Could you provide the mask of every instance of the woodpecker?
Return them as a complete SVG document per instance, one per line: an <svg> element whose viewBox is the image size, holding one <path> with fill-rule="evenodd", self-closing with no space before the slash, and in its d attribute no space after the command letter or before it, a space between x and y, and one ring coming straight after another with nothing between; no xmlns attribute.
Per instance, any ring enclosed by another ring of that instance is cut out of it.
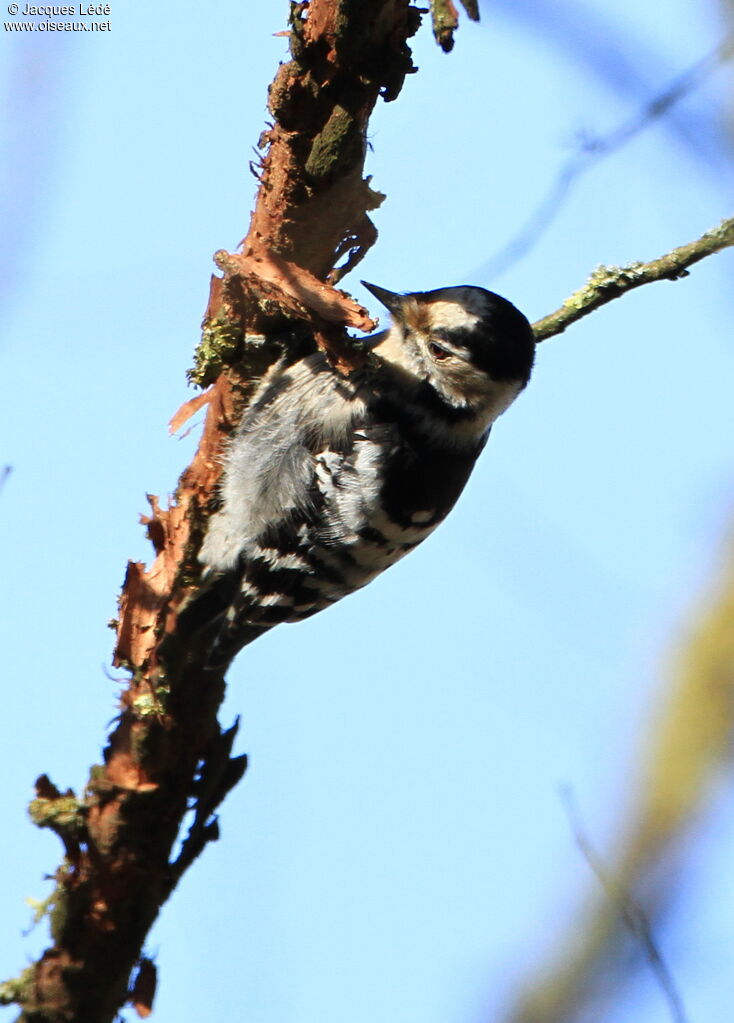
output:
<svg viewBox="0 0 734 1023"><path fill-rule="evenodd" d="M277 624L303 620L367 584L425 539L448 514L464 487L494 423L529 382L536 346L529 321L507 300L480 287L462 286L401 295L362 281L391 314L391 327L366 339L370 352L364 366L345 377L332 368L321 351L288 365L278 362L264 377L226 448L220 492L221 506L211 517L198 557L204 568L202 596L212 637L210 665L227 665L241 648Z"/></svg>

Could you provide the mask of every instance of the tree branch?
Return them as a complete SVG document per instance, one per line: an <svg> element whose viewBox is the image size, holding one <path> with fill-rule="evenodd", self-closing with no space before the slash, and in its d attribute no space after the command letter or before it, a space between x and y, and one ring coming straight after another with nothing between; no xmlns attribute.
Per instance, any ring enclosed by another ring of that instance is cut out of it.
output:
<svg viewBox="0 0 734 1023"><path fill-rule="evenodd" d="M459 15L453 0L430 0L430 8L434 37L441 48L446 52L450 52L454 45L454 34L459 24ZM471 20L478 21L479 17L478 0L460 0L467 15Z"/></svg>
<svg viewBox="0 0 734 1023"><path fill-rule="evenodd" d="M601 266L594 271L584 286L567 298L560 308L533 324L536 340L540 342L564 331L573 323L605 304L642 285L662 280L676 280L688 275L688 268L704 258L734 244L734 216L722 222L695 241L680 246L655 260L647 263L635 262L623 267Z"/></svg>

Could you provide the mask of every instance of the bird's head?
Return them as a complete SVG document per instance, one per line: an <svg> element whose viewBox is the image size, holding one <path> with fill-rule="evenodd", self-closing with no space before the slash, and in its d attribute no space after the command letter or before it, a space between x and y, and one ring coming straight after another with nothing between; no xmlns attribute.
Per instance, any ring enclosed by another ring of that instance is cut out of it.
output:
<svg viewBox="0 0 734 1023"><path fill-rule="evenodd" d="M376 338L375 353L404 376L406 384L428 384L449 407L464 410L489 424L508 407L528 382L533 364L535 345L532 329L524 315L507 300L483 288L472 286L447 287L427 292L399 294L362 281L364 286L391 312L392 324L388 331Z"/></svg>

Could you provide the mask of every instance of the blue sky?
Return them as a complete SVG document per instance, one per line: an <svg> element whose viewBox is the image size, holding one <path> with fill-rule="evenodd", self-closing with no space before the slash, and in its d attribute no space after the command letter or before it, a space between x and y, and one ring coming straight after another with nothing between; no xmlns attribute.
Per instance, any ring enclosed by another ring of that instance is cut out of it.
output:
<svg viewBox="0 0 734 1023"><path fill-rule="evenodd" d="M713 576L734 505L731 253L701 263L687 280L642 288L540 346L534 380L499 424L456 511L420 549L368 588L302 625L281 627L246 650L232 670L223 721L242 716L238 750L250 754L250 770L220 815L223 835L185 879L149 939L162 975L154 1019L161 1023L235 1013L250 1023L477 1023L497 1019L513 983L538 963L593 882L576 849L556 791L560 782L573 783L589 831L606 851L635 789L634 759L678 637ZM43 897L60 852L55 837L32 829L24 813L35 776L46 771L59 786L81 786L100 752L118 692L110 667L112 616L126 561L151 555L138 521L147 493L170 494L197 441L167 437L166 422L182 401L217 248L234 248L245 233L255 185L247 166L265 119L265 90L285 52L286 4L142 5L112 8L110 33L79 36L3 32L0 41L0 181L3 398L2 462L14 466L0 504L9 537L3 598L5 701L0 973L10 976L46 942L45 926L22 938L31 914L23 899ZM378 312L356 277L399 291L471 282L499 290L535 320L556 307L598 264L653 258L731 215L722 103L732 77L721 71L677 109L585 175L537 247L499 278L476 276L540 200L583 132L609 132L718 43L723 30L715 7L670 0L665 12L624 0L614 7L590 0L560 9L569 19L557 35L530 3L485 5L482 26L463 24L450 57L437 50L426 27L414 42L419 74L409 78L397 103L379 105L371 124L368 172L388 198L375 216L381 239L345 286ZM732 945L731 800L724 794L705 819L686 887L661 941L693 1020L725 1023L733 994L722 950ZM644 976L625 993L616 1021L668 1019L655 983ZM627 61L601 59L620 45Z"/></svg>

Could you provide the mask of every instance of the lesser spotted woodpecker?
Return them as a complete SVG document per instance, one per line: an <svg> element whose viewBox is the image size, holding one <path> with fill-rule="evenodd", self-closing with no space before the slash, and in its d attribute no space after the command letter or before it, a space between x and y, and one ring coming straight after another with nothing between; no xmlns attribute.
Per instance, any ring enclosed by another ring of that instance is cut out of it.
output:
<svg viewBox="0 0 734 1023"><path fill-rule="evenodd" d="M306 619L371 581L427 537L448 514L465 485L495 419L506 410L528 382L534 358L534 337L528 321L509 301L477 286L451 287L421 293L399 294L362 282L392 314L391 328L367 339L371 352L364 367L345 376L334 370L320 351L289 366L277 363L264 378L227 447L220 493L221 509L211 516L199 557L205 568L205 588L213 639L211 664L227 664L239 649L276 624Z"/></svg>

